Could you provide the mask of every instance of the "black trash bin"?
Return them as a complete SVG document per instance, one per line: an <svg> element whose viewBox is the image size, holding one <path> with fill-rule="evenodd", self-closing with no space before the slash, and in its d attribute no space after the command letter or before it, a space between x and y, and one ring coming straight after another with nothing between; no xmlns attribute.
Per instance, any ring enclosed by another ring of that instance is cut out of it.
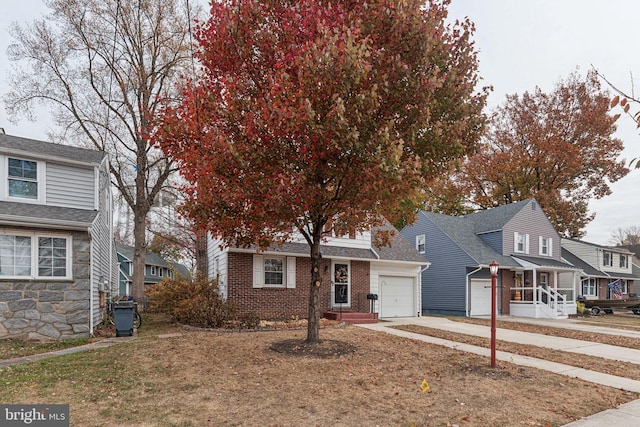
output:
<svg viewBox="0 0 640 427"><path fill-rule="evenodd" d="M127 301L123 302L114 303L113 309L116 333L116 337L132 336L133 334L134 313L135 309L133 302Z"/></svg>

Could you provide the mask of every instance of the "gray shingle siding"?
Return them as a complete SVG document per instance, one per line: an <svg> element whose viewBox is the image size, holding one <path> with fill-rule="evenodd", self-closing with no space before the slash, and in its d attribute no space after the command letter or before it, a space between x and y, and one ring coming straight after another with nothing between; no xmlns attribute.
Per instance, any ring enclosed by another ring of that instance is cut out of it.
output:
<svg viewBox="0 0 640 427"><path fill-rule="evenodd" d="M524 202L520 202L521 208L504 227L504 246L503 255L509 255L514 253L514 232L526 233L530 235L530 242L529 253L525 255L536 257L540 256L539 251L539 236L552 238L552 258L558 261L561 260L561 238L536 201L531 199Z"/></svg>

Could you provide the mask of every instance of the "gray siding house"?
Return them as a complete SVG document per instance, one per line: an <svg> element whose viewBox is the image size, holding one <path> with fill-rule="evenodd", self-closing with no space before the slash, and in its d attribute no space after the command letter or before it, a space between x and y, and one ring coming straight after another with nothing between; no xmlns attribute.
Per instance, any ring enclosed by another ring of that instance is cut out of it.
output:
<svg viewBox="0 0 640 427"><path fill-rule="evenodd" d="M0 337L22 337L32 339L58 339L90 336L102 317L102 304L105 293L118 281L112 233L112 201L108 157L102 152L12 136L0 131Z"/></svg>
<svg viewBox="0 0 640 427"><path fill-rule="evenodd" d="M191 275L189 270L181 264L167 261L153 251L147 250L145 260L145 266L144 283L149 286L156 284L167 278L172 278L180 277L190 281ZM133 268L133 263L134 247L120 243L116 243L116 249L119 267L118 292L118 296L131 295Z"/></svg>
<svg viewBox="0 0 640 427"><path fill-rule="evenodd" d="M625 247L610 247L598 245L580 240L562 238L562 248L563 258L582 269L580 280L579 294L587 299L625 299L635 294L634 283L640 278L633 270L633 261L634 253Z"/></svg>
<svg viewBox="0 0 640 427"><path fill-rule="evenodd" d="M459 217L420 211L416 223L403 229L401 233L411 242L415 242L417 250L428 258L432 265L422 273L422 313L468 316L483 316L491 314L491 277L488 265L495 260L499 265L497 284L497 309L499 313L527 317L563 318L576 312L575 299L580 269L562 260L560 237L536 201L531 199ZM560 287L560 277L566 277L567 287Z"/></svg>

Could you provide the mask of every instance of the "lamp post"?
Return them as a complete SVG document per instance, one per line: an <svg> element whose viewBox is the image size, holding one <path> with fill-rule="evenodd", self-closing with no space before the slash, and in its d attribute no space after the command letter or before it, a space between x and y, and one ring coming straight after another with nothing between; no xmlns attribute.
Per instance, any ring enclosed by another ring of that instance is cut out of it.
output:
<svg viewBox="0 0 640 427"><path fill-rule="evenodd" d="M491 367L494 368L496 367L496 282L499 265L494 259L489 266L492 279L491 288Z"/></svg>

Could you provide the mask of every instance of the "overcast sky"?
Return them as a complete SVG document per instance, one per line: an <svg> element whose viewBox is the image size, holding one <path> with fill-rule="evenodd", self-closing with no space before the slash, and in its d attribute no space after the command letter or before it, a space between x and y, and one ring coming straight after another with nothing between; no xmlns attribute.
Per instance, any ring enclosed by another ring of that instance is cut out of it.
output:
<svg viewBox="0 0 640 427"><path fill-rule="evenodd" d="M491 85L495 88L489 99L489 106L494 107L502 103L505 95L533 90L537 85L545 91L551 91L558 80L566 77L578 68L583 75L593 65L611 81L626 90L631 90L631 72L640 76L640 58L636 43L640 35L636 25L640 12L640 0L531 0L525 1L503 0L451 0L450 19L469 17L476 25L475 42L479 51L480 71L484 85ZM640 225L640 169L612 185L613 194L590 204L591 211L596 213L596 218L587 228L586 241L607 245L614 229ZM11 22L23 24L46 14L47 10L41 0L3 0L0 12L0 96L8 92L7 74L11 67L6 54L10 38L7 30ZM38 121L34 123L24 120L16 125L9 122L3 106L0 106L0 125L8 134L46 140L46 130L52 126L46 110L38 111ZM617 135L624 141L625 149L622 157L628 160L640 156L640 135L630 121L621 119Z"/></svg>

